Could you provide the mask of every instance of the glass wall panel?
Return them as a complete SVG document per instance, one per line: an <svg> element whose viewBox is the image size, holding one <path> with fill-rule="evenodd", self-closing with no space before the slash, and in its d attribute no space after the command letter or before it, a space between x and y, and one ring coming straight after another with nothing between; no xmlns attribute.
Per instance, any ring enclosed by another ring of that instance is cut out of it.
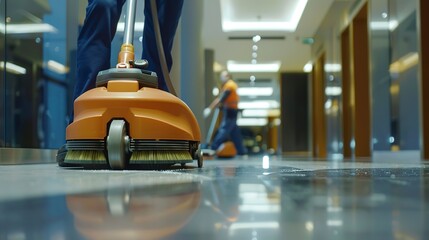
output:
<svg viewBox="0 0 429 240"><path fill-rule="evenodd" d="M380 26L389 26L388 11L388 0L379 0L375 1L371 1L370 28L370 51L371 67L372 71L370 72L372 81L372 107L373 151L388 151L391 147L391 141L393 141L391 133L393 129L394 123L391 119L391 107L390 90L391 80L389 71L390 59L390 31L388 27L377 27Z"/></svg>
<svg viewBox="0 0 429 240"><path fill-rule="evenodd" d="M4 0L0 0L0 147L6 146L5 145L5 91L5 70L4 72L5 66L5 60L4 62L5 56L5 27L6 29L4 20L5 18L5 13L6 3Z"/></svg>
<svg viewBox="0 0 429 240"><path fill-rule="evenodd" d="M78 32L84 20L88 0L0 0L0 148L32 148L55 149L65 143L65 130L69 122L69 117L72 110L72 96L76 75L76 52ZM139 1L137 8L135 37L134 41L136 56L140 58L144 16L143 12L144 4ZM115 67L117 60L117 54L122 43L124 18L121 18L118 28L118 33L112 43L111 64Z"/></svg>
<svg viewBox="0 0 429 240"><path fill-rule="evenodd" d="M379 0L377 1L371 1L371 55L373 110L373 134L374 150L419 150L419 116L418 63L417 37L416 24L416 10L417 2L413 0Z"/></svg>
<svg viewBox="0 0 429 240"><path fill-rule="evenodd" d="M392 81L391 85L392 105L392 120L395 120L394 130L395 136L394 146L401 150L419 150L419 101L418 78L418 65L417 30L416 0L391 0L389 7L391 23L393 22L391 38L391 60L389 69ZM399 24L393 29L395 21Z"/></svg>
<svg viewBox="0 0 429 240"><path fill-rule="evenodd" d="M2 10L1 34L0 61L4 65L1 69L1 91L0 95L2 99L0 122L1 131L0 139L1 147L34 148L56 148L64 143L66 127L70 110L69 98L74 80L74 56L78 26L78 7L79 2L62 0L39 0L35 1L21 0L1 0Z"/></svg>
<svg viewBox="0 0 429 240"><path fill-rule="evenodd" d="M317 57L323 52L325 55L325 65L323 66L324 74L324 109L326 120L326 133L327 149L328 156L335 158L341 158L343 153L342 128L341 120L342 118L342 95L341 48L341 40L340 36L344 28L342 20L351 7L351 2L343 1L336 1L331 7L314 36L315 41L311 48L311 53L313 57L313 62L316 62Z"/></svg>

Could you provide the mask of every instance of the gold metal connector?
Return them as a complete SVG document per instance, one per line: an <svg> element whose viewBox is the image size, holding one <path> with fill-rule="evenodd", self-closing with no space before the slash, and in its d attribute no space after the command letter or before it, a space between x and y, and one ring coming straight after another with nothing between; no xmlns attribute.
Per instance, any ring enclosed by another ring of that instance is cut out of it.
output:
<svg viewBox="0 0 429 240"><path fill-rule="evenodd" d="M118 55L118 62L116 67L119 68L129 68L131 67L130 62L134 62L135 56L134 52L134 48L132 44L122 44L121 49L121 50Z"/></svg>

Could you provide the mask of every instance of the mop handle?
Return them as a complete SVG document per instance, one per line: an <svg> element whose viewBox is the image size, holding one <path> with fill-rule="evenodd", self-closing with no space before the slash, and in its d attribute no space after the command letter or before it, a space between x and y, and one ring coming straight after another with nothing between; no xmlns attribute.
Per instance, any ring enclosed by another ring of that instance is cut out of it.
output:
<svg viewBox="0 0 429 240"><path fill-rule="evenodd" d="M216 107L213 116L208 132L207 136L206 137L206 142L207 144L211 142L213 135L215 127L219 114L220 110L219 107Z"/></svg>
<svg viewBox="0 0 429 240"><path fill-rule="evenodd" d="M136 10L136 0L127 0L125 25L124 33L123 44L133 44L134 33L134 29Z"/></svg>

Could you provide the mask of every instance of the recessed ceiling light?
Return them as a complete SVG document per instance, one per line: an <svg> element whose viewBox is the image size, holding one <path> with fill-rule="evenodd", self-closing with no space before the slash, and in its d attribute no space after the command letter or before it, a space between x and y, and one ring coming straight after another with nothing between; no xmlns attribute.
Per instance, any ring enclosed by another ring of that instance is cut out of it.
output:
<svg viewBox="0 0 429 240"><path fill-rule="evenodd" d="M311 62L311 61L307 63L306 63L304 67L303 66L303 71L306 72L311 72L313 68L313 66Z"/></svg>
<svg viewBox="0 0 429 240"><path fill-rule="evenodd" d="M251 63L241 63L233 61L227 61L227 68L229 72L278 72L280 68L281 63L280 61L276 61L267 63L253 63L253 59Z"/></svg>
<svg viewBox="0 0 429 240"><path fill-rule="evenodd" d="M341 72L342 69L341 64L333 63L334 64L327 63L329 64L325 64L324 67L325 72Z"/></svg>
<svg viewBox="0 0 429 240"><path fill-rule="evenodd" d="M256 43L260 41L261 40L261 36L259 35L255 35L252 39L254 43Z"/></svg>
<svg viewBox="0 0 429 240"><path fill-rule="evenodd" d="M237 125L240 126L263 126L267 125L268 122L267 118L241 118L237 119Z"/></svg>
<svg viewBox="0 0 429 240"><path fill-rule="evenodd" d="M325 95L330 96L337 96L341 95L342 91L342 88L338 86L329 86L325 88Z"/></svg>
<svg viewBox="0 0 429 240"><path fill-rule="evenodd" d="M222 22L222 28L224 32L237 31L289 31L294 32L296 29L307 4L308 0L297 0L294 2L289 2L293 4L294 9L290 11L290 15L284 17L278 21L269 20L269 21L260 20L254 21L239 21L234 18L234 9L230 0L221 0Z"/></svg>
<svg viewBox="0 0 429 240"><path fill-rule="evenodd" d="M245 101L247 102L240 101L238 104L238 108L241 109L264 109L279 108L280 106L279 102L278 102L274 100L257 100L255 101Z"/></svg>

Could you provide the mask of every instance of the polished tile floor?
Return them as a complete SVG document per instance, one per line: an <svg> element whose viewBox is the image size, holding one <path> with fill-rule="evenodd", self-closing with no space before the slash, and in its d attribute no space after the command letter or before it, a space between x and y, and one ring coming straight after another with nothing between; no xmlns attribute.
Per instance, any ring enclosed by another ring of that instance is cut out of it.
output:
<svg viewBox="0 0 429 240"><path fill-rule="evenodd" d="M269 156L256 156L224 160L205 160L202 170L191 166L184 169L175 168L167 170L136 170L122 171L63 169L54 164L0 165L0 239L183 239L248 239L252 240L271 239L429 239L429 164L416 160L402 159L374 161L370 163L333 160L318 160Z"/></svg>

